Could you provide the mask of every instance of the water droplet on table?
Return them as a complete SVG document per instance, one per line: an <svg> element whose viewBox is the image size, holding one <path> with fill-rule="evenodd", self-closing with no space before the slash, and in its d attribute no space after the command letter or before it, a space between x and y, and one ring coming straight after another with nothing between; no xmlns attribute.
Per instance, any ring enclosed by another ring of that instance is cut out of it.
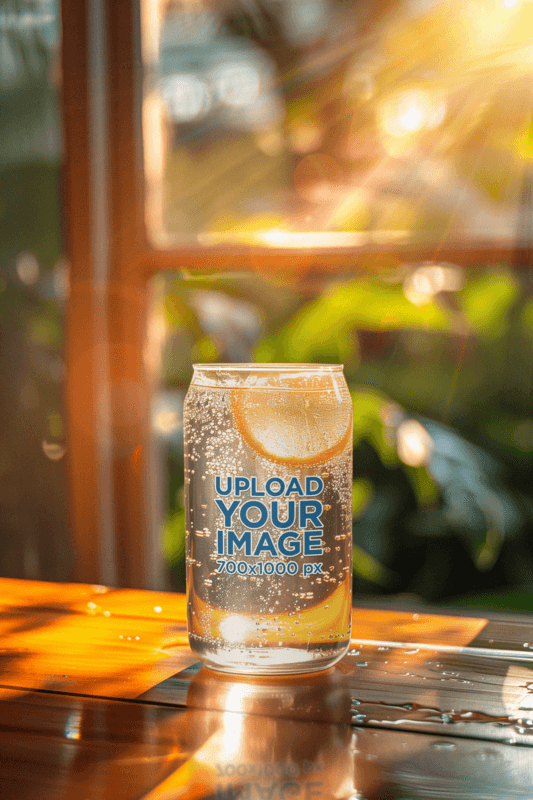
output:
<svg viewBox="0 0 533 800"><path fill-rule="evenodd" d="M450 742L438 741L430 744L430 748L437 750L454 750L456 747L455 743Z"/></svg>

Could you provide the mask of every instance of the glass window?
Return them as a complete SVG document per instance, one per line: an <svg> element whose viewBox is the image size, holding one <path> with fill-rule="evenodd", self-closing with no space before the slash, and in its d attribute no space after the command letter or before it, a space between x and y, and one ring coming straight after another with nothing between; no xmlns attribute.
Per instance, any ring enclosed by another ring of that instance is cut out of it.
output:
<svg viewBox="0 0 533 800"><path fill-rule="evenodd" d="M142 7L144 73L143 122L147 232L169 264L174 246L176 273L157 276L150 328L161 384L153 399L152 428L167 458L168 489L164 549L175 587L183 588L184 531L181 411L194 360L343 362L354 403L354 583L356 594L397 595L444 603L474 593L479 603L531 607L528 592L533 579L532 521L533 424L531 348L533 277L525 267L531 235L532 160L529 32L533 23L533 4L525 1L377 0L363 4L345 0L240 0L155 3L145 0ZM209 246L248 244L247 271L214 272L201 261ZM190 245L197 268L180 272L180 245ZM296 255L291 267L276 264L276 254L291 247ZM327 248L343 249L347 256L337 264L322 257ZM404 257L409 244L422 247L428 258ZM365 261L360 256L370 244L373 256ZM438 260L443 247L452 257Z"/></svg>
<svg viewBox="0 0 533 800"><path fill-rule="evenodd" d="M533 6L525 0L412 0L356 2L349 0L242 0L156 3L144 0L145 58L144 108L148 227L153 240L163 246L192 238L200 243L239 242L295 247L421 242L438 250L444 242L455 244L490 241L509 246L514 242L532 154L531 135L530 29L533 23Z"/></svg>

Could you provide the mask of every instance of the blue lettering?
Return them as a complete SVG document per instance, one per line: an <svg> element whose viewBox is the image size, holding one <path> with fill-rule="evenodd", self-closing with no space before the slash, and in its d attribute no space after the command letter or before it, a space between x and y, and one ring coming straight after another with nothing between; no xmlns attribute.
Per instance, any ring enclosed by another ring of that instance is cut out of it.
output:
<svg viewBox="0 0 533 800"><path fill-rule="evenodd" d="M217 554L220 555L224 554L224 531L219 529L217 532Z"/></svg>
<svg viewBox="0 0 533 800"><path fill-rule="evenodd" d="M217 505L221 511L224 516L224 521L225 527L229 528L232 524L232 517L236 509L239 505L240 501L234 500L227 509L223 501L219 499L214 499Z"/></svg>
<svg viewBox="0 0 533 800"><path fill-rule="evenodd" d="M278 548L281 554L285 556L299 555L301 551L301 543L297 531L286 531L281 534L278 540Z"/></svg>
<svg viewBox="0 0 533 800"><path fill-rule="evenodd" d="M274 526L279 529L291 528L294 524L296 515L295 506L295 501L291 499L288 503L288 507L287 520L284 522L279 519L279 501L272 501L271 506L272 521Z"/></svg>
<svg viewBox="0 0 533 800"><path fill-rule="evenodd" d="M266 506L262 502L250 500L243 504L240 510L240 519L243 524L253 529L257 529L265 524L268 518L268 511ZM260 517L258 521L249 520L248 513L252 508L257 508L260 513Z"/></svg>
<svg viewBox="0 0 533 800"><path fill-rule="evenodd" d="M297 477L292 477L287 488L286 492L286 496L296 493L303 498L304 492L299 481Z"/></svg>
<svg viewBox="0 0 533 800"><path fill-rule="evenodd" d="M306 485L306 496L314 496L320 494L324 487L324 482L320 477L316 476L308 476L305 481ZM312 482L316 482L316 487L314 490L312 487Z"/></svg>
<svg viewBox="0 0 533 800"><path fill-rule="evenodd" d="M244 547L246 556L251 556L251 531L245 531L240 538L237 536L233 530L229 530L227 534L227 551L228 555L234 555L234 544L238 551Z"/></svg>
<svg viewBox="0 0 533 800"><path fill-rule="evenodd" d="M257 556L264 552L268 552L274 557L278 555L270 534L266 529L262 534L255 548L253 555Z"/></svg>
<svg viewBox="0 0 533 800"><path fill-rule="evenodd" d="M235 478L235 494L238 498L241 494L249 489L250 482L247 477L239 476Z"/></svg>
<svg viewBox="0 0 533 800"><path fill-rule="evenodd" d="M320 516L323 511L323 506L321 502L317 500L304 500L300 502L300 509L299 528L305 529L309 520L316 528L323 528L323 524L320 520Z"/></svg>
<svg viewBox="0 0 533 800"><path fill-rule="evenodd" d="M215 482L216 492L221 495L226 496L230 494L232 490L232 478L227 476L227 489L223 491L221 484L221 477L216 475Z"/></svg>
<svg viewBox="0 0 533 800"><path fill-rule="evenodd" d="M257 490L257 478L252 476L251 481L251 496L254 497L263 497L265 496L265 492Z"/></svg>
<svg viewBox="0 0 533 800"><path fill-rule="evenodd" d="M280 478L275 477L269 479L266 484L266 492L271 496L276 497L281 496L285 489L285 482ZM279 491L273 491L272 486L274 484L278 484Z"/></svg>
<svg viewBox="0 0 533 800"><path fill-rule="evenodd" d="M303 532L304 536L304 556L323 555L323 549L321 539L323 535L323 530L314 531L316 530L306 530Z"/></svg>

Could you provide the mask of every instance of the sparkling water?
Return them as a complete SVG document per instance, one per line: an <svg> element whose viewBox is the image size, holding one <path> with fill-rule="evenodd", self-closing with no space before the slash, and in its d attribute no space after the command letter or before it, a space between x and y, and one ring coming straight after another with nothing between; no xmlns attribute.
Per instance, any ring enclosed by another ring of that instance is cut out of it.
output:
<svg viewBox="0 0 533 800"><path fill-rule="evenodd" d="M188 619L190 647L209 666L224 671L262 674L306 672L328 668L345 654L350 640L352 543L351 539L352 449L352 421L351 400L340 367L311 365L197 365L184 408Z"/></svg>

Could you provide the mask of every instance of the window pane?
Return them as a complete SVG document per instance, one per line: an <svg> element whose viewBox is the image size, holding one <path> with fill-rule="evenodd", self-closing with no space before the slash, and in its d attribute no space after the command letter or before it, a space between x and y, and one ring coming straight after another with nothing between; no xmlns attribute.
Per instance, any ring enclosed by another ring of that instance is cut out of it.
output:
<svg viewBox="0 0 533 800"><path fill-rule="evenodd" d="M533 4L524 0L412 0L355 2L351 0L198 0L143 0L144 108L148 227L154 240L164 245L193 235L205 243L231 240L293 246L421 241L432 244L496 240L508 246L518 237L529 239L530 165L533 152L530 131L532 106L530 36L533 23Z"/></svg>
<svg viewBox="0 0 533 800"><path fill-rule="evenodd" d="M254 275L183 277L178 275L157 277L151 325L152 357L158 351L160 386L153 399L153 434L159 444L167 483L167 505L164 525L164 550L174 587L184 588L184 537L182 408L194 361L343 362L354 405L354 586L356 594L407 595L430 601L448 602L475 593L479 603L506 604L503 595L515 592L516 608L531 608L533 497L533 418L531 404L533 369L530 356L533 333L533 286L530 273L493 267L466 272L454 267L425 266L404 268L373 276L315 277L312 282L277 275L268 280ZM497 591L503 596L492 600L487 596Z"/></svg>
<svg viewBox="0 0 533 800"><path fill-rule="evenodd" d="M67 289L67 268L62 256L60 185L61 148L58 97L60 77L59 60L59 12L57 2L18 0L0 12L0 253L0 569L3 576L67 580L71 562L67 520L63 393L64 367L62 355L63 307Z"/></svg>

